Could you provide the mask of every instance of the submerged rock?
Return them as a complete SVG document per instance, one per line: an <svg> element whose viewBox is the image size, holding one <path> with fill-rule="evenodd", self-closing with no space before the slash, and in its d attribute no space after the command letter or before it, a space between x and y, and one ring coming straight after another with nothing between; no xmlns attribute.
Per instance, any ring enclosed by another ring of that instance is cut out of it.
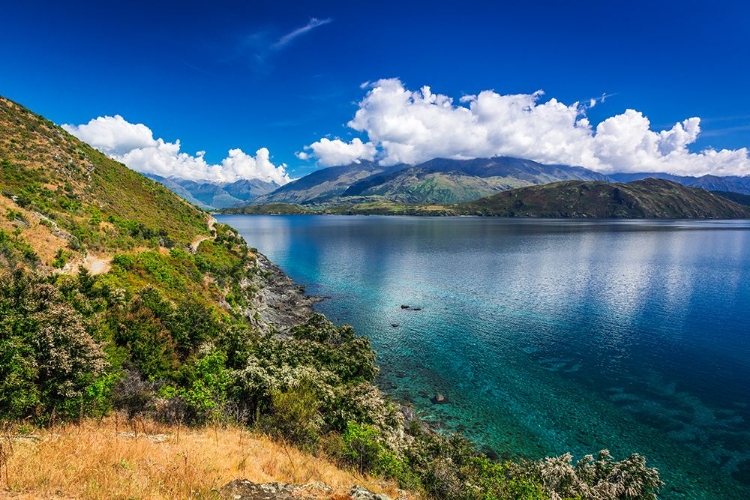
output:
<svg viewBox="0 0 750 500"><path fill-rule="evenodd" d="M436 392L432 399L430 400L435 404L444 404L448 403L448 401L446 397L439 392Z"/></svg>

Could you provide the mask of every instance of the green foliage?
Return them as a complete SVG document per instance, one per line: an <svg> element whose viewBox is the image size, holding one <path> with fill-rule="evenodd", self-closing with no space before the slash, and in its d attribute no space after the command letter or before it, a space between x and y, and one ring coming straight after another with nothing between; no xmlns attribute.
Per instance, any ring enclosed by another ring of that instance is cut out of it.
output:
<svg viewBox="0 0 750 500"><path fill-rule="evenodd" d="M378 369L375 363L375 354L370 345L369 339L357 336L350 325L336 326L321 314L315 312L307 322L296 326L290 332L295 340L295 349L304 356L305 362L321 367L325 367L338 375L345 382L360 380L372 382L378 374Z"/></svg>
<svg viewBox="0 0 750 500"><path fill-rule="evenodd" d="M125 270L131 270L135 263L135 258L131 255L125 254L121 254L117 253L112 258L112 264L120 267Z"/></svg>
<svg viewBox="0 0 750 500"><path fill-rule="evenodd" d="M360 473L370 472L397 480L402 487L415 488L419 486L420 480L406 459L400 457L388 448L381 433L372 425L349 422L342 437L343 445L340 455L346 462L356 467Z"/></svg>
<svg viewBox="0 0 750 500"><path fill-rule="evenodd" d="M205 301L193 296L188 296L180 303L166 321L176 345L177 352L183 360L203 343L208 340L217 338L223 329L223 325L212 308Z"/></svg>
<svg viewBox="0 0 750 500"><path fill-rule="evenodd" d="M384 451L383 446L379 441L379 432L372 426L366 425L360 425L354 422L349 422L343 437L344 446L343 453L344 458L356 466L360 473L377 470L379 464L381 455Z"/></svg>
<svg viewBox="0 0 750 500"><path fill-rule="evenodd" d="M56 253L53 261L52 266L56 268L62 268L67 264L67 259L72 255L68 252L63 249L58 249Z"/></svg>
<svg viewBox="0 0 750 500"><path fill-rule="evenodd" d="M89 414L104 406L102 399L106 397L106 382L101 379L105 376L107 366L101 346L94 341L82 316L66 302L57 287L39 277L19 269L0 274L0 406L0 417L14 419L29 417L43 418L68 418Z"/></svg>
<svg viewBox="0 0 750 500"><path fill-rule="evenodd" d="M163 298L159 292L152 288L145 288L130 303L127 309L113 311L109 318L114 334L113 339L116 345L124 348L128 354L130 363L148 378L152 380L159 379L171 379L175 378L179 365L179 361L174 340L164 322L174 313L171 304Z"/></svg>
<svg viewBox="0 0 750 500"><path fill-rule="evenodd" d="M314 383L303 379L295 386L285 391L275 390L271 391L271 402L270 413L259 422L261 428L280 438L288 440L299 446L307 448L314 448L320 438L320 433L324 423L319 412L320 406L318 393Z"/></svg>
<svg viewBox="0 0 750 500"><path fill-rule="evenodd" d="M22 263L35 267L39 263L39 259L33 248L20 234L18 229L12 234L0 229L0 265L5 261L8 265L12 265Z"/></svg>
<svg viewBox="0 0 750 500"><path fill-rule="evenodd" d="M229 374L226 368L226 355L219 349L208 348L182 366L182 370L185 380L182 387L178 392L186 404L187 417L190 422L197 423L215 422L223 419L226 413L227 397L226 387L229 383Z"/></svg>
<svg viewBox="0 0 750 500"><path fill-rule="evenodd" d="M540 483L533 478L518 472L512 462L495 463L486 458L477 456L472 459L467 470L472 482L477 486L479 493L476 497L482 500L518 499L531 500L547 500L549 496Z"/></svg>

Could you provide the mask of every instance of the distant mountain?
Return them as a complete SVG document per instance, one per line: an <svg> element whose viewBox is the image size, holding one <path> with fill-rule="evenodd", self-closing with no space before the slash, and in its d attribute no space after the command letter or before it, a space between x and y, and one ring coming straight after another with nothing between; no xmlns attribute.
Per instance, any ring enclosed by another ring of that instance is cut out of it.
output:
<svg viewBox="0 0 750 500"><path fill-rule="evenodd" d="M729 176L723 177L712 175L705 175L700 177L684 176L680 176L663 173L619 173L608 175L613 180L619 182L629 182L649 178L656 178L669 180L683 185L684 186L704 189L710 191L732 192L741 194L750 195L750 176Z"/></svg>
<svg viewBox="0 0 750 500"><path fill-rule="evenodd" d="M205 209L220 209L247 204L260 196L268 194L278 188L279 184L272 182L268 182L257 179L249 180L244 179L229 183L218 184L205 181L194 181L171 177L166 178L153 174L144 174L148 177L161 183L172 191L188 201Z"/></svg>
<svg viewBox="0 0 750 500"><path fill-rule="evenodd" d="M376 197L394 202L413 203L432 203L445 204L465 202L514 188L563 180L608 180L605 176L581 167L573 167L562 165L545 165L529 160L507 157L496 157L487 159L481 158L469 160L434 159L416 166L374 176L354 184L343 193L342 197Z"/></svg>
<svg viewBox="0 0 750 500"><path fill-rule="evenodd" d="M455 207L459 213L513 217L592 218L698 218L714 219L750 217L750 208L746 207L702 189L689 188L668 180L650 178L627 183L567 181L510 190Z"/></svg>
<svg viewBox="0 0 750 500"><path fill-rule="evenodd" d="M608 180L605 176L583 168L560 165L545 165L529 160L505 157L467 160L435 159L415 166L399 165L392 167L382 167L369 161L341 167L332 167L316 171L265 196L258 197L253 203L291 203L304 205L326 203L331 205L381 201L404 203L436 203L440 204L465 202L512 188L570 179L587 180Z"/></svg>
<svg viewBox="0 0 750 500"><path fill-rule="evenodd" d="M390 167L384 167L370 161L362 161L345 166L330 167L315 171L308 175L281 187L272 193L258 197L254 202L258 204L277 203L306 204L326 202L341 195L353 184L377 174L397 171L407 166L401 165Z"/></svg>

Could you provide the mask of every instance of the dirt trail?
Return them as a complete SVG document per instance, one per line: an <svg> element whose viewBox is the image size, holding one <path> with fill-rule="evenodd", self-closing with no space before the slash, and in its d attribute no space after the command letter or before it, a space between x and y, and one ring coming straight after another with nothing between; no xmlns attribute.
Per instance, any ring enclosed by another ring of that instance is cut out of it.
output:
<svg viewBox="0 0 750 500"><path fill-rule="evenodd" d="M92 254L88 254L82 261L78 260L67 264L61 272L75 273L79 265L88 270L90 274L95 275L103 274L107 272L111 269L111 256L106 255L102 256ZM190 245L192 252L196 253L199 245L202 241L215 238L212 236L198 236ZM207 224L209 231L213 232L216 221L213 217L209 217Z"/></svg>
<svg viewBox="0 0 750 500"><path fill-rule="evenodd" d="M199 236L192 241L190 245L192 253L196 253L199 246L201 242L209 239L213 239L213 236ZM210 215L207 224L209 232L213 232L216 221L217 220Z"/></svg>
<svg viewBox="0 0 750 500"><path fill-rule="evenodd" d="M93 275L97 275L102 274L108 272L111 268L111 262L109 258L99 258L93 255L88 255L84 261L84 267Z"/></svg>

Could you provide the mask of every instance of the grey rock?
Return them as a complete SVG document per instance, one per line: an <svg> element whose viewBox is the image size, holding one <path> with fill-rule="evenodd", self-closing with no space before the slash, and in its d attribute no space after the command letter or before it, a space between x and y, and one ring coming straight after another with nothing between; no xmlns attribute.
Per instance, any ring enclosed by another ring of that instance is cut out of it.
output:
<svg viewBox="0 0 750 500"><path fill-rule="evenodd" d="M349 493L353 500L391 500L390 497L384 494L376 494L372 492L361 486L354 485Z"/></svg>
<svg viewBox="0 0 750 500"><path fill-rule="evenodd" d="M239 479L231 482L226 485L219 490L219 494L222 499L241 500L294 500L293 494L295 490L293 486L283 483L266 483L260 484L245 480Z"/></svg>
<svg viewBox="0 0 750 500"><path fill-rule="evenodd" d="M444 404L448 403L448 401L446 397L439 392L436 392L431 401L435 404Z"/></svg>
<svg viewBox="0 0 750 500"><path fill-rule="evenodd" d="M254 483L245 479L237 479L223 486L218 492L221 499L228 500L316 500L321 498L320 493L328 494L332 493L332 489L323 483L316 482L300 485L292 485L278 482L264 483ZM354 485L349 494L352 500L392 500L387 495L374 493L361 486Z"/></svg>

